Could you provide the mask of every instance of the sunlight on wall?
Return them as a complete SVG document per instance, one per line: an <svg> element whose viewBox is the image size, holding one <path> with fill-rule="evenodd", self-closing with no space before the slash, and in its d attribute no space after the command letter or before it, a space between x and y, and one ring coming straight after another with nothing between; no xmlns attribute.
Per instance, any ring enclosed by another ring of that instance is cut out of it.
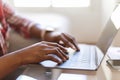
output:
<svg viewBox="0 0 120 80"><path fill-rule="evenodd" d="M58 79L59 80L87 80L87 76L85 75L76 74L72 74L62 73Z"/></svg>
<svg viewBox="0 0 120 80"><path fill-rule="evenodd" d="M52 2L52 6L55 7L88 7L90 4L90 0L53 0Z"/></svg>
<svg viewBox="0 0 120 80"><path fill-rule="evenodd" d="M26 75L21 75L15 80L38 80L34 78Z"/></svg>
<svg viewBox="0 0 120 80"><path fill-rule="evenodd" d="M119 29L120 27L120 21L119 23L120 19L120 14L119 16L120 12L120 5L119 5L116 10L112 13L111 19L113 22L116 28Z"/></svg>
<svg viewBox="0 0 120 80"><path fill-rule="evenodd" d="M50 4L51 0L14 0L14 3L16 7L48 7L52 4Z"/></svg>
<svg viewBox="0 0 120 80"><path fill-rule="evenodd" d="M16 7L51 7L49 6L56 7L88 7L90 4L90 0L14 0L14 3Z"/></svg>

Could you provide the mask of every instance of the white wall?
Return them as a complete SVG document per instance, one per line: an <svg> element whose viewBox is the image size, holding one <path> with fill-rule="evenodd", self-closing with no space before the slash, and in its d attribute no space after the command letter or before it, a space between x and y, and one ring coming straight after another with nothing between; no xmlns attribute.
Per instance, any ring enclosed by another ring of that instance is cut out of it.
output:
<svg viewBox="0 0 120 80"><path fill-rule="evenodd" d="M104 26L110 16L112 12L115 7L116 3L115 5L115 0L102 0L101 8L102 16L102 26Z"/></svg>
<svg viewBox="0 0 120 80"><path fill-rule="evenodd" d="M101 31L104 27L105 24L113 9L115 4L114 1L115 0L91 0L91 4L90 7L86 8L51 8L53 7L47 8L21 8L23 9L19 8L14 8L20 13L25 16L30 17L34 20L42 22L43 19L43 21L48 20L45 18L50 18L47 23L50 22L50 25L58 26L56 25L59 24L61 25L58 25L60 30L66 32L67 32L72 35L76 38L78 42L95 43L98 39ZM59 23L54 22L54 19L53 21L50 21L50 19L54 18L54 14L55 15L60 19L57 19L58 21L61 20L61 21L63 20L63 22ZM64 18L65 18L65 20L61 19ZM61 17L62 15L62 18L59 18ZM57 24L54 24L55 23Z"/></svg>

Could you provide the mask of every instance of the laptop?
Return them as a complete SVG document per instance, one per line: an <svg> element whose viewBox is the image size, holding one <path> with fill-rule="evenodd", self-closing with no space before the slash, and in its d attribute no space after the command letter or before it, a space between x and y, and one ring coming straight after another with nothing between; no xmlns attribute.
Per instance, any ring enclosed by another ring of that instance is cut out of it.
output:
<svg viewBox="0 0 120 80"><path fill-rule="evenodd" d="M114 38L116 35L118 31L120 26L116 25L116 21L115 18L118 18L119 14L118 16L118 12L120 15L120 10L117 9L120 8L120 7L117 7L113 12L106 25L98 41L95 45L83 44L79 44L80 50L79 52L75 52L71 50L70 51L69 56L69 60L68 60L62 64L61 65L57 65L55 62L47 60L48 61L44 61L40 63L43 67L50 68L59 69L63 69L78 70L97 70L99 67L102 61L106 54L108 49L112 43Z"/></svg>

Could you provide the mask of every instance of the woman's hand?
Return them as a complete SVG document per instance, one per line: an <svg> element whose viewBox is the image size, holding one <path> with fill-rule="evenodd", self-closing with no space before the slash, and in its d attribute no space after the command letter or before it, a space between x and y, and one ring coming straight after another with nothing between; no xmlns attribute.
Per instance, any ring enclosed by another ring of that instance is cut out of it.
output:
<svg viewBox="0 0 120 80"><path fill-rule="evenodd" d="M80 50L75 39L75 38L70 35L65 33L51 32L46 32L44 36L44 40L47 41L52 42L56 42L61 45L65 47L70 47L75 50L78 51Z"/></svg>
<svg viewBox="0 0 120 80"><path fill-rule="evenodd" d="M54 31L50 31L40 27L42 26L38 24L35 25L30 28L30 35L33 37L40 39L44 41L55 42L61 45L66 47L70 47L77 51L79 51L80 50L75 39L75 38L70 35L65 33L61 33Z"/></svg>
<svg viewBox="0 0 120 80"><path fill-rule="evenodd" d="M60 64L68 59L68 57L64 54L67 52L65 48L62 46L56 43L41 41L43 42L40 42L25 48L20 50L19 52L18 50L18 54L20 58L21 56L21 64L37 63L41 62L45 60L51 60L58 63L59 64ZM55 56L59 57L59 58L58 60Z"/></svg>

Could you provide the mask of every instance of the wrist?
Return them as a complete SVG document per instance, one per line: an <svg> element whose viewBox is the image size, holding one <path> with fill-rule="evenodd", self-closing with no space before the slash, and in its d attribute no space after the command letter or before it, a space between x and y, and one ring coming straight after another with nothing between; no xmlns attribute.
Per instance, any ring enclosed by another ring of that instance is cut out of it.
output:
<svg viewBox="0 0 120 80"><path fill-rule="evenodd" d="M24 48L19 50L18 50L11 53L8 53L12 56L13 56L14 61L17 61L17 64L21 66L24 65L28 64L27 60L26 59L28 58L26 54L27 54L27 53Z"/></svg>
<svg viewBox="0 0 120 80"><path fill-rule="evenodd" d="M47 27L43 29L41 33L41 38L44 42L46 35L46 34L50 33L56 30L54 29L56 28L51 27Z"/></svg>
<svg viewBox="0 0 120 80"><path fill-rule="evenodd" d="M9 54L12 56L13 56L14 61L18 61L15 63L21 66L23 65L24 56L23 58L22 55L19 51L15 51Z"/></svg>
<svg viewBox="0 0 120 80"><path fill-rule="evenodd" d="M55 28L51 27L47 26L49 27L43 27L39 24L36 24L32 26L30 30L30 33L32 37L38 38L42 40L46 40L44 39L46 34L47 33L55 31Z"/></svg>

